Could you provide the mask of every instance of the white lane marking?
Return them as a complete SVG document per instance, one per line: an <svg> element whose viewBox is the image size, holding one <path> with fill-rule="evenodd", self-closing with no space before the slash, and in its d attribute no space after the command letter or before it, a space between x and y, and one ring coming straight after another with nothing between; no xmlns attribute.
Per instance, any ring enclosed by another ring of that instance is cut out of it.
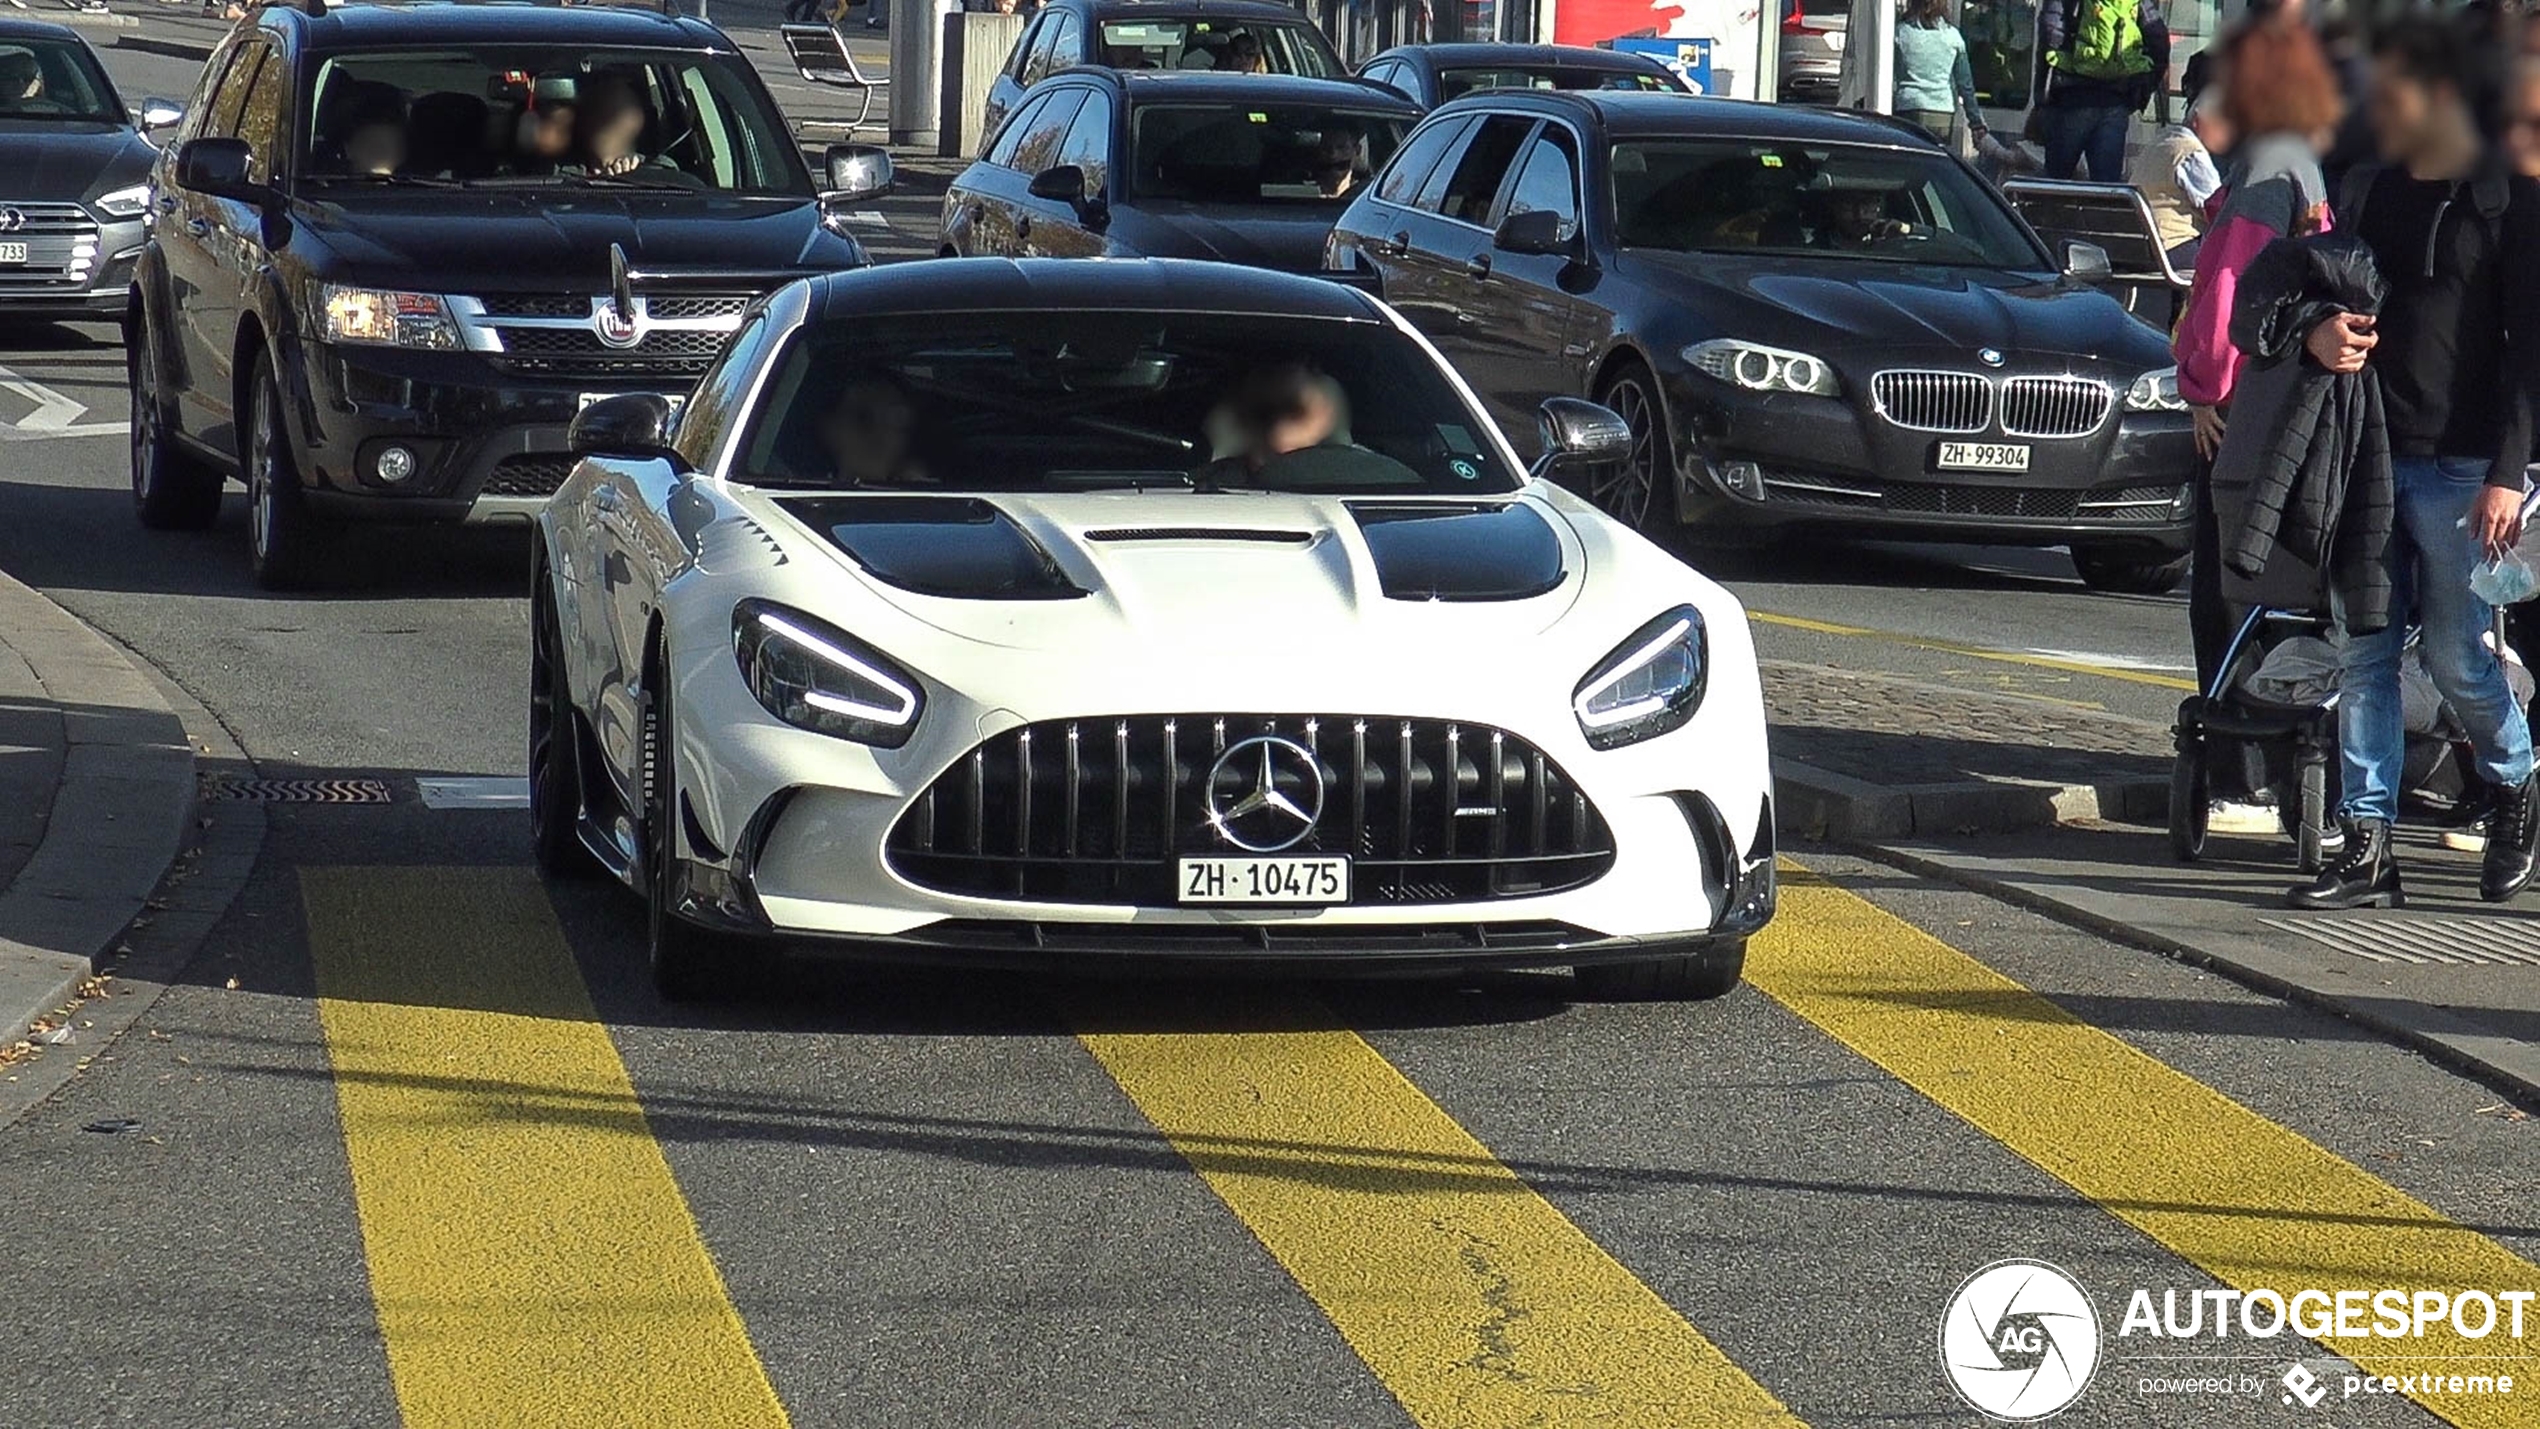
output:
<svg viewBox="0 0 2540 1429"><path fill-rule="evenodd" d="M528 781L523 776L478 776L417 779L417 787L422 803L435 809L476 810L519 809L529 807Z"/></svg>
<svg viewBox="0 0 2540 1429"><path fill-rule="evenodd" d="M2193 673L2194 666L2163 662L2152 659L2100 652L2067 650L2047 648L2028 648L2021 653L2073 663L2094 664L2110 668L2163 673Z"/></svg>
<svg viewBox="0 0 2540 1429"><path fill-rule="evenodd" d="M31 403L34 410L14 423L0 421L0 440L31 440L127 433L128 422L76 422L90 407L14 370L0 366L0 389Z"/></svg>

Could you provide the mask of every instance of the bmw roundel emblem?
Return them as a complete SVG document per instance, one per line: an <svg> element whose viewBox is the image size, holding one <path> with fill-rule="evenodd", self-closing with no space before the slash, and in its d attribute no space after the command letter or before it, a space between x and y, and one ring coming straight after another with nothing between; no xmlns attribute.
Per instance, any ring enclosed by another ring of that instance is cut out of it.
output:
<svg viewBox="0 0 2540 1429"><path fill-rule="evenodd" d="M1984 347L1979 350L1977 356L1988 367L2001 367L2006 361L2005 355L2001 350L1991 347Z"/></svg>

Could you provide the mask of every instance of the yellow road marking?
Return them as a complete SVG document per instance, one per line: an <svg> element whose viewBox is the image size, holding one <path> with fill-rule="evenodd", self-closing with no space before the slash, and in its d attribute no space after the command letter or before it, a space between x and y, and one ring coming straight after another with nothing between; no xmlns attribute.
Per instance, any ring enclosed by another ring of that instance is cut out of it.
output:
<svg viewBox="0 0 2540 1429"><path fill-rule="evenodd" d="M303 870L302 889L319 997L379 1319L400 1404L408 1426L782 1425L787 1422L607 1034L599 1023L542 888L526 869L327 868Z"/></svg>
<svg viewBox="0 0 2540 1429"><path fill-rule="evenodd" d="M1310 1296L1417 1424L1458 1429L1577 1425L1695 1429L1713 1425L1796 1425L1789 1411L1663 1301L1517 1177L1353 1032L1330 1030L1086 1035L1081 1039L1130 1097ZM1314 1008L1300 1002L1286 1026L1313 1025Z"/></svg>
<svg viewBox="0 0 2540 1429"><path fill-rule="evenodd" d="M2540 1268L2345 1160L2091 1025L1892 914L1804 872L1786 874L1779 917L1751 944L1746 976L1753 985L1941 1106L2231 1287L2246 1289L2531 1289L2540 1286ZM2531 1342L2463 1338L2442 1324L2420 1340L2336 1340L2329 1347L2372 1374L2430 1373L2430 1357L2528 1354ZM2519 1385L2511 1397L2420 1396L2427 1408L2459 1425L2532 1426L2540 1415Z"/></svg>
<svg viewBox="0 0 2540 1429"><path fill-rule="evenodd" d="M1763 611L1749 610L1749 618L1756 622L1836 636L1869 639L1968 658L2047 669L2183 691L2195 691L2194 681L2174 676L2022 652L2007 651Z"/></svg>

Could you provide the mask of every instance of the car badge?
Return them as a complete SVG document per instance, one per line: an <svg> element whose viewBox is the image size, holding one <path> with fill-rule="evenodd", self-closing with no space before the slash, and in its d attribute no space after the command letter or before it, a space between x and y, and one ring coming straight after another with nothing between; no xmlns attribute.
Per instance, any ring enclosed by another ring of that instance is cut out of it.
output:
<svg viewBox="0 0 2540 1429"><path fill-rule="evenodd" d="M1208 823L1226 842L1252 853L1269 854L1292 848L1314 831L1326 796L1322 768L1312 751L1285 736L1261 735L1238 741L1219 754L1207 773L1203 788Z"/></svg>
<svg viewBox="0 0 2540 1429"><path fill-rule="evenodd" d="M2005 354L1997 348L1987 347L1980 349L1977 356L1987 367L2002 367L2006 360Z"/></svg>
<svg viewBox="0 0 2540 1429"><path fill-rule="evenodd" d="M0 207L0 233L15 232L22 228L26 221L26 216L22 210L14 207Z"/></svg>
<svg viewBox="0 0 2540 1429"><path fill-rule="evenodd" d="M607 346L621 349L634 347L640 340L641 335L637 324L632 318L623 316L613 304L604 299L596 302L593 320L595 329L602 343Z"/></svg>

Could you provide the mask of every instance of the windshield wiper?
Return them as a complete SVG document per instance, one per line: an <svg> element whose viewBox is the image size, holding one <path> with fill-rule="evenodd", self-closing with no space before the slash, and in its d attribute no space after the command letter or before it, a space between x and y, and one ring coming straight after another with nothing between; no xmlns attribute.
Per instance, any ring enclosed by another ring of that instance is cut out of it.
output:
<svg viewBox="0 0 2540 1429"><path fill-rule="evenodd" d="M310 176L314 181L327 184L376 184L441 188L462 187L461 181L442 177L404 174L335 174Z"/></svg>

